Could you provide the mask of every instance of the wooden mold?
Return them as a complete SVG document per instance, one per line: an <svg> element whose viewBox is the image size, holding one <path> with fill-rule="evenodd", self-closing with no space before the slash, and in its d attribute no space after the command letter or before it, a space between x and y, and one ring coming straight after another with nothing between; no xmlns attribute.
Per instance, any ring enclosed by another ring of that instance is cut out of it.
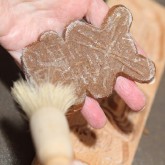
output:
<svg viewBox="0 0 165 165"><path fill-rule="evenodd" d="M165 19L163 18L165 14L165 9L159 5L152 1L148 0L141 1L141 0L110 0L106 3L110 6L118 4L122 4L126 6L132 12L134 19L131 31L136 40L145 51L148 56L155 62L157 70L155 83L150 85L139 85L144 92L147 98L147 104L144 110L138 113L132 112L115 92L108 100L102 100L101 102L103 109L104 109L108 119L109 119L105 127L99 130L96 130L90 127L84 120L79 112L77 112L73 115L69 115L68 120L70 124L72 141L74 146L75 158L83 161L90 165L131 165L140 139L154 99L156 91L159 85L162 74L164 69L165 59L165 31L164 33L165 25ZM32 165L39 165L38 161L34 161Z"/></svg>

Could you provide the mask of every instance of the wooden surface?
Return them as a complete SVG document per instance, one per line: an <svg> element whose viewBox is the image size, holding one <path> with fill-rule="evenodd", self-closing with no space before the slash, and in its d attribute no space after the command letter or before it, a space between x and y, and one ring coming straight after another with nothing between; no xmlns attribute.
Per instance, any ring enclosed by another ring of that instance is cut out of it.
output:
<svg viewBox="0 0 165 165"><path fill-rule="evenodd" d="M134 19L133 24L131 29L134 37L139 44L145 51L148 56L155 62L157 70L156 79L155 83L150 85L140 85L146 96L148 101L146 106L144 110L139 113L135 113L131 112L129 108L125 104L115 93L109 100L103 100L102 105L109 120L104 128L99 130L95 130L90 127L85 121L79 113L69 116L69 120L71 131L71 135L73 140L73 144L75 153L75 158L86 162L90 165L129 165L132 163L137 147L145 125L157 89L164 69L165 59L165 19L163 18L165 14L165 9L153 2L148 0L111 0L108 3L109 7L115 4L123 4L128 7L131 11L133 15ZM34 165L38 165L38 162L34 162Z"/></svg>

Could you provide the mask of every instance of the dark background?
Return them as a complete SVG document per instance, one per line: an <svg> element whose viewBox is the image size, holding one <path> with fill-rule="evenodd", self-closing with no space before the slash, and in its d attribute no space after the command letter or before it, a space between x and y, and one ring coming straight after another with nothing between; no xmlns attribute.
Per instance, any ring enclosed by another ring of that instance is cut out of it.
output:
<svg viewBox="0 0 165 165"><path fill-rule="evenodd" d="M18 79L21 73L20 71L13 61L4 49L0 48L0 165L30 165L33 159L34 155L34 150L31 139L27 122L22 116L15 104L10 94L10 89L14 81ZM164 130L165 122L165 108L164 110L165 104L165 74L164 74L158 91L156 97L154 104L153 104L151 112L147 122L146 127L148 133L143 135L139 146L137 151L133 165L165 165L165 128ZM165 5L165 0L159 0L159 2Z"/></svg>

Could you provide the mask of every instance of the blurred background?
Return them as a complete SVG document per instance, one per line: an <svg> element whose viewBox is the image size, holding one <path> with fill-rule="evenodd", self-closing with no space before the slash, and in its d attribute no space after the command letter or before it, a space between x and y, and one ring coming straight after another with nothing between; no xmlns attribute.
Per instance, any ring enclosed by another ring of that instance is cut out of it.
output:
<svg viewBox="0 0 165 165"><path fill-rule="evenodd" d="M133 165L165 165L165 128L164 130L165 122L165 77L165 73L164 73L158 90L156 95L155 100L153 105L148 119L145 127L144 132L136 153ZM165 6L165 0L154 0L156 1L162 5ZM164 31L165 33L165 28Z"/></svg>
<svg viewBox="0 0 165 165"><path fill-rule="evenodd" d="M10 94L10 89L12 85L13 81L17 80L22 73L21 73L19 69L4 49L0 47L0 165L30 165L33 159L34 155L34 150L31 139L27 121L23 118L21 114L16 107ZM143 134L134 160L133 165L165 165L165 128L164 130L165 122L165 99L164 101L165 95L165 75L164 73L161 83L157 92L156 97ZM157 0L160 4L165 5L165 0Z"/></svg>
<svg viewBox="0 0 165 165"><path fill-rule="evenodd" d="M165 5L165 0L155 0L158 2L163 5Z"/></svg>

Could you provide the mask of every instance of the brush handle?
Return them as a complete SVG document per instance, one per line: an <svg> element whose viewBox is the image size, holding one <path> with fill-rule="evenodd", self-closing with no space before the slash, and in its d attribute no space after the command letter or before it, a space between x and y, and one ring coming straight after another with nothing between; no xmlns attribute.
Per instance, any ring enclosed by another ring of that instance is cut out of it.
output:
<svg viewBox="0 0 165 165"><path fill-rule="evenodd" d="M67 120L64 113L59 110L60 109L55 109L50 107L46 107L37 111L31 116L30 120L30 124L32 136L36 149L37 155L39 159L43 165L70 165L72 160L73 160L73 154L69 130Z"/></svg>

